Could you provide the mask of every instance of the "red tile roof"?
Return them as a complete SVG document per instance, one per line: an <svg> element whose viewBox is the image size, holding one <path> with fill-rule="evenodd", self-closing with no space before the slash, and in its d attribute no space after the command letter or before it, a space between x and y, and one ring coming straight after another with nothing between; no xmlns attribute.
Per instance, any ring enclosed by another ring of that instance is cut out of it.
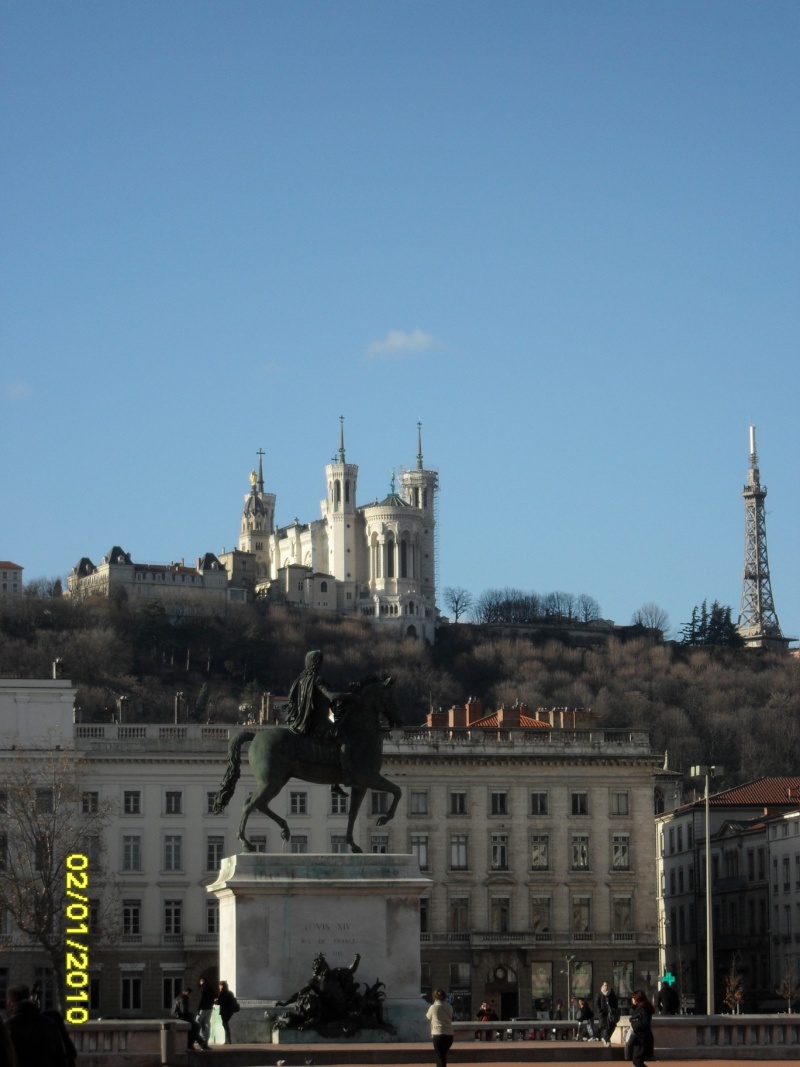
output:
<svg viewBox="0 0 800 1067"><path fill-rule="evenodd" d="M764 777L748 783L710 795L709 802L710 806L745 806L749 805L768 806L774 805L785 806L794 806L800 803L800 776L784 776L780 777ZM792 790L791 796L787 796L787 790Z"/></svg>
<svg viewBox="0 0 800 1067"><path fill-rule="evenodd" d="M482 727L493 728L500 728L498 712L493 712L470 724L469 729ZM535 729L553 729L549 723L520 714L520 728Z"/></svg>
<svg viewBox="0 0 800 1067"><path fill-rule="evenodd" d="M8 569L16 569L23 570L22 565L8 561L0 561L0 567Z"/></svg>

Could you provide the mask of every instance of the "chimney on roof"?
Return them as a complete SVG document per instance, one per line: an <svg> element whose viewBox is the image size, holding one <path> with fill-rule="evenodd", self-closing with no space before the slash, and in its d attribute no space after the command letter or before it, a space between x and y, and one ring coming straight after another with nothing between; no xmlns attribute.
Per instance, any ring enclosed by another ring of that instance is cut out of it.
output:
<svg viewBox="0 0 800 1067"><path fill-rule="evenodd" d="M520 708L519 703L509 707L503 704L498 708L498 726L501 728L520 728Z"/></svg>
<svg viewBox="0 0 800 1067"><path fill-rule="evenodd" d="M466 709L466 725L471 726L483 717L483 708L482 701L476 697L471 696L467 698Z"/></svg>
<svg viewBox="0 0 800 1067"><path fill-rule="evenodd" d="M450 729L464 729L467 723L467 708L463 705L452 705L448 712L448 725Z"/></svg>
<svg viewBox="0 0 800 1067"><path fill-rule="evenodd" d="M427 719L427 726L431 729L446 729L448 724L448 717L441 707L436 710L431 709L428 714Z"/></svg>

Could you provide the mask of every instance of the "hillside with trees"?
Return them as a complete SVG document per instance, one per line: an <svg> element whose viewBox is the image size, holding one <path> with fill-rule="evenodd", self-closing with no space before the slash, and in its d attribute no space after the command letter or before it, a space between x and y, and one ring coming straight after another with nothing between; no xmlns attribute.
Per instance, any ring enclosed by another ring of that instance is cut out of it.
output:
<svg viewBox="0 0 800 1067"><path fill-rule="evenodd" d="M518 701L532 708L569 707L591 709L602 725L647 729L656 750L668 752L671 768L686 771L692 763L716 763L727 767L725 785L770 775L796 773L800 763L800 660L785 654L660 640L655 631L590 647L575 647L567 639L540 641L500 634L490 626L460 624L442 628L435 648L388 635L369 622L271 605L230 605L223 616L186 615L171 619L157 602L134 608L126 602L77 601L37 592L0 606L0 675L7 677L50 677L55 659L63 661L63 674L77 685L77 703L84 721L108 721L117 713L119 698L126 698L126 715L135 720L162 721L172 718L176 693L180 692L191 720L239 721L259 709L264 692L282 698L301 668L306 650L320 647L325 653L324 676L338 689L367 674L390 673L396 677L403 715L409 724L422 723L430 706L448 708L474 694L489 708Z"/></svg>

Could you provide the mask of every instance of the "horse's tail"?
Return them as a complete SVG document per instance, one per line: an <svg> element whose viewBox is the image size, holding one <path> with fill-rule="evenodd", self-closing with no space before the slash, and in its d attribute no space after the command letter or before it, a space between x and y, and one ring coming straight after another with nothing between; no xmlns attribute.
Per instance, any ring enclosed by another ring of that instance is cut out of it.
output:
<svg viewBox="0 0 800 1067"><path fill-rule="evenodd" d="M223 812L233 795L240 776L241 749L244 744L253 740L256 734L244 731L237 734L230 740L228 752L228 765L222 782L212 805L213 814L219 814Z"/></svg>

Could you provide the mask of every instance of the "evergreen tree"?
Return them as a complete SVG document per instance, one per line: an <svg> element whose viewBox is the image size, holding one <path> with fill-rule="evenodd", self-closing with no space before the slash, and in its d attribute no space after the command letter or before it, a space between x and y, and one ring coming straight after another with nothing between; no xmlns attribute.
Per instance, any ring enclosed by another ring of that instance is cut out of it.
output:
<svg viewBox="0 0 800 1067"><path fill-rule="evenodd" d="M690 621L681 628L682 644L697 646L709 646L739 648L743 646L743 641L732 619L732 610L730 606L720 604L715 600L709 609L705 600L700 607L694 606Z"/></svg>

